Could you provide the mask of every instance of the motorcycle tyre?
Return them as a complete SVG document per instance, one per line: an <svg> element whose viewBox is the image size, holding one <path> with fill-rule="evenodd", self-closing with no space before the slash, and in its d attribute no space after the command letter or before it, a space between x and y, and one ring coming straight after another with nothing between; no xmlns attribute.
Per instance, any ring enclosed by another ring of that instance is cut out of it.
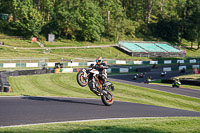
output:
<svg viewBox="0 0 200 133"><path fill-rule="evenodd" d="M83 80L84 80L81 76L85 75L84 74L83 71L79 71L77 75L77 81L80 86L83 87L87 86L88 82L88 80L87 78L84 82ZM81 79L82 79L82 80L81 81Z"/></svg>
<svg viewBox="0 0 200 133"><path fill-rule="evenodd" d="M101 98L101 99L104 104L104 105L109 106L111 106L114 102L114 98L113 94L109 91L106 91L111 95L112 99L110 100L108 100L106 96L102 95Z"/></svg>

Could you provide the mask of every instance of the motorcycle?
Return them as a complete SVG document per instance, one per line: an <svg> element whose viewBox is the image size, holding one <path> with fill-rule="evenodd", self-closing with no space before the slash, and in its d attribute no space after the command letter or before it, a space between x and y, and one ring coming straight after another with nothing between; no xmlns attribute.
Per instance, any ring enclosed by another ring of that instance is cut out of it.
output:
<svg viewBox="0 0 200 133"><path fill-rule="evenodd" d="M91 65L90 67L86 69L82 69L78 72L77 77L77 81L80 86L84 87L88 85L91 91L98 96L101 96L101 99L104 105L109 106L111 106L114 102L114 97L111 91L114 91L114 87L112 83L106 80L103 86L103 81L100 77L99 79L99 71L95 69L94 65ZM106 76L107 78L107 73ZM105 70L106 72L106 69Z"/></svg>
<svg viewBox="0 0 200 133"><path fill-rule="evenodd" d="M150 77L148 78L144 81L144 84L149 84L151 82L151 78Z"/></svg>
<svg viewBox="0 0 200 133"><path fill-rule="evenodd" d="M168 73L166 72L161 72L161 75L159 76L163 77Z"/></svg>
<svg viewBox="0 0 200 133"><path fill-rule="evenodd" d="M181 84L181 82L179 81L177 82L173 82L172 85L173 89L175 87L179 88Z"/></svg>

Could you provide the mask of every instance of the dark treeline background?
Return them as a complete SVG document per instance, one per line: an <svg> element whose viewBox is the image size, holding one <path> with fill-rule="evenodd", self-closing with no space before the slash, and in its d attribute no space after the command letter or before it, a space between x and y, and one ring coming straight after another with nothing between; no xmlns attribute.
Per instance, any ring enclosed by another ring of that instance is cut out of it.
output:
<svg viewBox="0 0 200 133"><path fill-rule="evenodd" d="M39 38L46 37L50 33L55 34L57 38L64 38L82 41L97 41L108 40L112 41L125 40L134 40L137 38L145 38L151 40L163 40L176 43L181 45L182 38L191 42L197 42L200 46L200 0L0 0L0 13L6 13L13 16L12 20L6 21L1 20L0 27L1 32L5 32L8 34L17 35L27 37L35 36Z"/></svg>

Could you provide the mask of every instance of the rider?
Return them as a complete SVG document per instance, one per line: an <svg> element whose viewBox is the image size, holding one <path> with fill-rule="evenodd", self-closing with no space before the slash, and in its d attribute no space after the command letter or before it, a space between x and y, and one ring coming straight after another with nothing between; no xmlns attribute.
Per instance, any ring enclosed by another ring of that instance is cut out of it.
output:
<svg viewBox="0 0 200 133"><path fill-rule="evenodd" d="M178 79L180 78L176 78L174 81L174 84L178 86L182 85L181 84L180 80Z"/></svg>
<svg viewBox="0 0 200 133"><path fill-rule="evenodd" d="M146 83L149 84L151 81L151 76L150 76L146 79Z"/></svg>
<svg viewBox="0 0 200 133"><path fill-rule="evenodd" d="M99 77L102 79L103 83L103 87L105 83L105 82L107 78L107 75L105 69L108 69L108 65L107 67L106 63L103 62L103 58L102 57L98 57L96 60L96 62L95 69L99 71Z"/></svg>

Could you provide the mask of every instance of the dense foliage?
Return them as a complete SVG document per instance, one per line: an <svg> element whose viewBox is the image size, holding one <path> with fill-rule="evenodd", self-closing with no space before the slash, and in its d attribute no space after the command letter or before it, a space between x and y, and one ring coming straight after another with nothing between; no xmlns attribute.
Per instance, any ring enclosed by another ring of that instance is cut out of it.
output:
<svg viewBox="0 0 200 133"><path fill-rule="evenodd" d="M105 39L113 41L124 40L134 40L137 38L145 38L148 40L163 40L178 43L176 44L181 44L182 38L192 42L196 42L200 45L200 0L8 0L0 0L0 13L8 14L13 16L13 19L6 23L1 20L0 30L5 32L5 30L15 35L20 35L25 37L38 36L36 37L43 36L47 37L49 33L54 33L58 39L60 37L74 40L89 41L101 41Z"/></svg>

